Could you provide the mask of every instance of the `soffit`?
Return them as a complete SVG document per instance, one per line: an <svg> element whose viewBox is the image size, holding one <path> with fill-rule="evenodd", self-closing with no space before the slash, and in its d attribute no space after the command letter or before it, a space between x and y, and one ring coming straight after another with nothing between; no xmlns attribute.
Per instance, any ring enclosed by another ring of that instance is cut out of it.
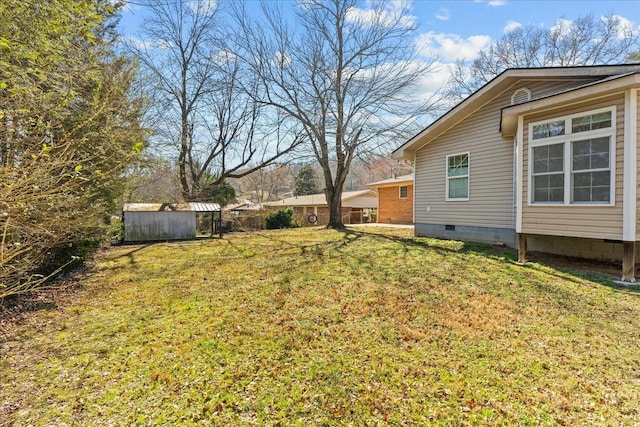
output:
<svg viewBox="0 0 640 427"><path fill-rule="evenodd" d="M587 101L609 95L613 93L640 86L640 72L635 72L615 76L585 85L543 98L512 106L507 107L502 110L501 127L501 133L503 137L513 136L517 129L518 116L524 116L560 106L574 104Z"/></svg>

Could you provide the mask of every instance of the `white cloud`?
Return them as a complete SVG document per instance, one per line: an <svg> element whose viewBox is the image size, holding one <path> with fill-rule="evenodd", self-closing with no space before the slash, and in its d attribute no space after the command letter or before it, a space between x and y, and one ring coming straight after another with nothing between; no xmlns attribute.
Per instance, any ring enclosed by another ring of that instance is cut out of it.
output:
<svg viewBox="0 0 640 427"><path fill-rule="evenodd" d="M132 36L128 36L130 37L126 37L127 42L136 49L145 50L151 49L155 47L153 42L147 41L149 40L145 40Z"/></svg>
<svg viewBox="0 0 640 427"><path fill-rule="evenodd" d="M419 59L415 59L411 61L400 61L393 63L389 62L381 64L375 68L368 68L357 70L355 74L364 79L368 79L378 74L384 75L405 72L408 74L415 74L425 68L425 62ZM429 67L429 72L426 74L430 74L435 67Z"/></svg>
<svg viewBox="0 0 640 427"><path fill-rule="evenodd" d="M522 28L522 24L516 21L508 21L503 30L504 33L508 33L518 28Z"/></svg>
<svg viewBox="0 0 640 427"><path fill-rule="evenodd" d="M363 9L356 7L351 7L347 12L347 20L353 22L364 24L382 23L389 26L394 25L397 20L402 26L407 28L415 26L416 22L416 16L409 14L411 7L411 2L407 0L393 0L385 9L376 9L372 8L372 3L368 1L366 5L369 9Z"/></svg>
<svg viewBox="0 0 640 427"><path fill-rule="evenodd" d="M218 4L218 0L192 0L188 2L188 7L195 13L201 15L206 15L213 14L217 10Z"/></svg>
<svg viewBox="0 0 640 427"><path fill-rule="evenodd" d="M274 59L273 63L275 66L283 68L289 65L292 61L290 57L284 53L279 51L280 52L276 52L275 61Z"/></svg>
<svg viewBox="0 0 640 427"><path fill-rule="evenodd" d="M237 57L234 53L228 50L224 49L216 52L210 55L210 59L214 62L218 64L228 64L236 61ZM277 58L282 58L282 54L278 53Z"/></svg>
<svg viewBox="0 0 640 427"><path fill-rule="evenodd" d="M139 50L150 50L155 49L162 50L171 49L171 43L165 40L149 40L141 39L137 37L133 36L129 36L125 38L127 39L128 44Z"/></svg>
<svg viewBox="0 0 640 427"><path fill-rule="evenodd" d="M433 94L440 90L448 82L450 75L450 71L448 65L437 62L433 64L433 69L422 78L420 82L420 91L425 98L429 94Z"/></svg>
<svg viewBox="0 0 640 427"><path fill-rule="evenodd" d="M449 66L440 62L434 62L428 64L428 71L421 75L409 92L402 94L403 97L407 97L412 99L425 101L431 99L439 93L449 80L450 75ZM376 72L384 74L391 70L394 74L398 69L405 69L409 74L424 68L426 64L418 59L410 62L387 63L376 69L369 69L359 70L357 73L360 78L367 79L374 75ZM395 120L391 117L385 117L385 120Z"/></svg>
<svg viewBox="0 0 640 427"><path fill-rule="evenodd" d="M617 36L621 39L627 38L633 34L637 35L640 34L640 26L637 26L631 21L626 18L619 15L613 15L610 17L606 16L602 16L601 20L605 22L609 19L617 20L619 23L619 30Z"/></svg>
<svg viewBox="0 0 640 427"><path fill-rule="evenodd" d="M631 21L624 17L619 15L613 15L609 16L603 16L600 18L604 23L610 19L613 20L617 20L619 24L618 29L617 37L621 39L629 38L632 35L640 35L640 27ZM555 25L549 28L554 33L564 36L569 36L574 29L574 21L562 18L561 18L555 21Z"/></svg>
<svg viewBox="0 0 640 427"><path fill-rule="evenodd" d="M450 19L450 10L446 8L440 8L438 12L435 15L435 16L438 20L447 21Z"/></svg>
<svg viewBox="0 0 640 427"><path fill-rule="evenodd" d="M566 36L570 35L573 30L573 21L562 18L556 20L555 25L550 28L550 31L555 34L562 36Z"/></svg>
<svg viewBox="0 0 640 427"><path fill-rule="evenodd" d="M423 56L431 58L439 58L446 62L454 62L459 59L468 60L473 60L478 56L479 52L490 44L491 38L485 35L477 35L464 38L456 34L451 34L428 32L417 37L416 44L419 53Z"/></svg>
<svg viewBox="0 0 640 427"><path fill-rule="evenodd" d="M506 5L507 1L508 0L490 0L487 3L491 6L493 7L497 7ZM483 3L486 1L484 0L473 0L474 3Z"/></svg>

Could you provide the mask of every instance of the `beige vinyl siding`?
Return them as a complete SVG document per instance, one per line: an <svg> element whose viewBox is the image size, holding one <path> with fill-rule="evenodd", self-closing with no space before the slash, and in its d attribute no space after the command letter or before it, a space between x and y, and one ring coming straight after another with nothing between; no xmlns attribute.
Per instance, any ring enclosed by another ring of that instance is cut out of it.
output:
<svg viewBox="0 0 640 427"><path fill-rule="evenodd" d="M531 90L531 99L533 100L556 94L572 88L584 85L599 80L597 79L581 79L575 80L558 79L554 80L546 80L524 81L520 81L517 87L526 87ZM509 95L513 94L514 88L513 92L509 92Z"/></svg>
<svg viewBox="0 0 640 427"><path fill-rule="evenodd" d="M530 90L532 99L542 98L595 81L597 78L582 78L578 79L542 79L522 80L493 99L488 100L486 104L416 151L415 164L415 224L452 225L515 229L514 189L513 184L514 179L513 162L514 148L512 138L505 139L500 134L500 110L504 107L511 105L511 97L517 89L526 88ZM469 201L446 201L446 156L456 154L460 154L469 152ZM616 168L617 173L622 173L622 165L618 164ZM616 197L622 197L621 186L616 192ZM623 109L619 108L618 117ZM525 199L527 198L525 181Z"/></svg>
<svg viewBox="0 0 640 427"><path fill-rule="evenodd" d="M464 226L503 228L514 228L513 189L513 140L501 138L499 130L501 105L510 104L511 90L486 107L475 113L416 153L415 198L415 222L426 224L448 224ZM446 159L448 155L460 154L469 152L469 201L446 201Z"/></svg>
<svg viewBox="0 0 640 427"><path fill-rule="evenodd" d="M515 91L521 88L529 88L533 99L539 98L590 82L594 79L583 79L571 81L565 80L523 80L498 96L420 149L416 152L415 181L415 224L452 225L515 229L514 186L514 144L511 138L502 138L500 131L501 108L511 105L511 97ZM446 201L446 156L469 152L469 201Z"/></svg>
<svg viewBox="0 0 640 427"><path fill-rule="evenodd" d="M522 233L618 240L622 238L623 216L623 173L624 95L622 93L571 106L567 106L543 113L525 117L524 124L523 175L523 218ZM528 182L529 153L528 142L530 123L597 109L616 106L616 123L615 146L616 150L615 165L615 206L581 205L569 205L547 206L533 205L529 203Z"/></svg>
<svg viewBox="0 0 640 427"><path fill-rule="evenodd" d="M640 89L637 95L637 106L638 104L636 121L637 125L637 136L636 140L637 160L637 185L640 187L640 145L640 125ZM640 215L638 214L640 211L640 188L637 188L636 207L636 241L640 241Z"/></svg>

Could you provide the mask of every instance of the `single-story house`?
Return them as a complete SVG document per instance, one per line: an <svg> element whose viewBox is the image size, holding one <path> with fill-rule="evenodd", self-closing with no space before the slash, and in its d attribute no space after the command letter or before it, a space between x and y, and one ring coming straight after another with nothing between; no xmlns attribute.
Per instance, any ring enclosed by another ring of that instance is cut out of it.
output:
<svg viewBox="0 0 640 427"><path fill-rule="evenodd" d="M263 228L263 223L265 218L264 213L265 209L262 203L255 203L247 199L243 200L240 200L236 203L225 206L222 213L223 219L232 221L234 229L259 229Z"/></svg>
<svg viewBox="0 0 640 427"><path fill-rule="evenodd" d="M527 249L562 255L623 261L622 280L635 281L635 247L640 235L638 212L638 158L640 64L621 65L507 69L394 151L393 158L413 161L415 170L414 195L414 219L416 235L505 244L519 249L519 259L524 262Z"/></svg>
<svg viewBox="0 0 640 427"><path fill-rule="evenodd" d="M223 213L223 217L227 218L231 218L236 217L244 213L249 212L257 212L261 211L265 207L260 203L255 203L249 200L240 200L235 203L227 205L222 208Z"/></svg>
<svg viewBox="0 0 640 427"><path fill-rule="evenodd" d="M329 211L326 197L324 193L310 195L289 197L279 201L270 202L264 203L265 208L276 209L291 207L294 211L294 218L300 225L307 226L324 225L328 224L329 216ZM377 206L377 195L373 190L347 191L342 193L342 218L344 224L353 224L370 222L371 217Z"/></svg>
<svg viewBox="0 0 640 427"><path fill-rule="evenodd" d="M413 174L396 177L375 182L368 184L369 187L377 191L377 223L400 224L413 224Z"/></svg>
<svg viewBox="0 0 640 427"><path fill-rule="evenodd" d="M123 241L128 242L192 239L196 238L196 229L197 225L196 214L206 215L211 214L211 234L215 233L214 224L220 220L221 208L217 203L206 203L192 202L190 203L135 203L125 204L123 208Z"/></svg>

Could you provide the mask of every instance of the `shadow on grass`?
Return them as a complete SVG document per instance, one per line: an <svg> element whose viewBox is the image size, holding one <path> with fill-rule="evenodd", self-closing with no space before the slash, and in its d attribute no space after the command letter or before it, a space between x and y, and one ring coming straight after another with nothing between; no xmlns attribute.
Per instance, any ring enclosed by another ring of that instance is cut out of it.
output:
<svg viewBox="0 0 640 427"><path fill-rule="evenodd" d="M450 241L424 237L405 237L379 232L371 232L349 229L342 232L361 237L367 235L409 246L418 247L431 250L443 255L452 253L461 254L471 254L504 263L508 262L521 268L539 272L576 283L581 283L585 280L604 286L616 291L640 297L640 285L625 286L617 283L611 274L569 267L574 258L555 256L553 263L543 257L533 256L534 262L528 262L523 265L517 264L517 254L515 250L501 245L496 245L470 242ZM612 269L612 264L593 262L592 265L596 267L600 266L608 270ZM447 246L446 242L455 242L459 244L457 248ZM543 286L538 282L537 286Z"/></svg>
<svg viewBox="0 0 640 427"><path fill-rule="evenodd" d="M147 243L145 244L140 244L136 245L136 247L130 251L127 252L119 255L118 258L128 258L129 260L128 266L129 265L135 265L136 263L134 256L136 253L141 251L153 245L155 243Z"/></svg>
<svg viewBox="0 0 640 427"><path fill-rule="evenodd" d="M4 319L5 320L13 318L18 315L44 310L53 310L58 307L57 303L52 298L49 292L38 291L37 289L32 292L18 295L13 295L2 300L0 300L0 325ZM2 334L1 327L0 329L0 336Z"/></svg>
<svg viewBox="0 0 640 427"><path fill-rule="evenodd" d="M343 235L340 240L333 239L300 243L292 242L275 230L268 232L257 232L256 236L277 243L279 249L273 250L274 255L281 251L296 249L302 255L308 255L322 258L333 251L365 263L370 261L367 255L358 256L352 252L348 254L341 250L365 237L396 243L407 248L411 247L427 249L443 256L454 254L470 254L502 263L507 263L526 271L534 271L542 273L578 284L587 281L607 287L617 292L640 296L640 286L623 286L616 282L616 277L611 273L612 264L591 262L593 268L583 269L572 266L577 260L566 257L548 257L532 254L531 261L523 265L516 264L517 254L515 250L501 245L445 240L425 237L401 236L379 229L371 231L346 227L337 231ZM233 250L246 257L251 249L223 237L221 241L227 242ZM135 253L149 247L152 243L138 246L133 250L121 255L129 258L129 265L135 265ZM559 290L549 285L536 282L535 286L546 291ZM305 229L309 233L324 231L324 227ZM602 270L609 270L608 274ZM597 267L602 267L600 272Z"/></svg>
<svg viewBox="0 0 640 427"><path fill-rule="evenodd" d="M585 260L578 260L574 258L566 257L556 257L553 261L545 254L534 254L531 258L523 267L538 270L550 274L549 269L558 272L553 275L564 279L578 282L586 280L609 288L615 291L640 297L640 284L625 285L618 283L621 266L610 263L602 262L589 262L589 267L580 268L580 266L574 267L570 266L571 263L583 264ZM616 270L615 274L612 270Z"/></svg>
<svg viewBox="0 0 640 427"><path fill-rule="evenodd" d="M458 254L465 253L478 255L490 258L496 260L516 260L514 251L503 246L487 244L429 238L396 236L392 234L387 234L383 232L370 232L351 229L347 228L341 232L350 235L355 235L359 238L366 236L375 237L392 242L404 245L432 250L439 254L444 255L454 253Z"/></svg>
<svg viewBox="0 0 640 427"><path fill-rule="evenodd" d="M523 272L533 271L578 284L588 281L611 289L617 292L640 296L640 287L626 287L615 282L615 275L597 271L598 263L591 263L595 267L588 270L574 267L572 260L566 257L545 257L532 254L531 261L523 265L516 264L517 256L515 250L501 245L445 240L425 237L403 236L379 229L369 231L347 227L336 231L342 234L342 238L302 242L293 242L277 230L254 233L258 237L276 243L277 248L269 248L276 262L277 253L294 249L304 256L312 256L320 259L334 252L366 264L370 263L372 259L363 251L361 256L356 250L347 252L343 250L365 237L399 244L406 251L413 247L428 250L445 257L454 254L468 254L484 258L498 263L511 265ZM574 294L569 292L565 295L563 290L551 284L538 280L531 280L531 285L544 292L555 293L562 299L569 298ZM225 242L236 252L243 257L251 257L256 251L249 246L237 244L231 239L223 238L219 240ZM128 265L135 265L135 254L154 244L153 243L137 246L132 250L119 256L128 257L130 261ZM322 233L325 229L321 227L304 230L312 235L316 232ZM611 270L612 264L601 264Z"/></svg>
<svg viewBox="0 0 640 427"><path fill-rule="evenodd" d="M351 229L345 229L341 230L337 230L343 233L343 237L341 241L330 240L305 244L301 244L293 243L282 238L278 238L277 232L268 234L264 233L258 233L257 236L261 237L280 244L286 248L295 248L299 250L301 255L310 254L321 256L323 256L326 251L339 249L355 242L368 234L355 231ZM315 231L325 230L323 229L325 228L315 229Z"/></svg>

